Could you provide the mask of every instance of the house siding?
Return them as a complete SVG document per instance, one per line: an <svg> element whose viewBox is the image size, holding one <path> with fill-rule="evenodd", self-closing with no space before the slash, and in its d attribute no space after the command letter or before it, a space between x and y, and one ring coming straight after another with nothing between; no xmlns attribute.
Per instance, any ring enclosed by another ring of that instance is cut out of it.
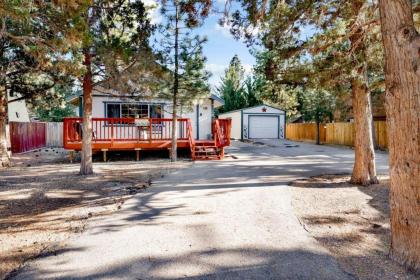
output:
<svg viewBox="0 0 420 280"><path fill-rule="evenodd" d="M193 135L199 137L196 139L202 139L202 140L211 138L211 124L212 120L211 99L203 99L198 101L197 102L198 106L195 105L190 108L185 107L179 109L181 119L182 118L188 118L191 120L193 129ZM131 103L158 104L162 104L164 107L163 118L172 118L172 104L165 100L136 100L128 98L123 98L115 96L95 96L94 94L92 105L92 117L97 118L106 118L106 103ZM197 117L198 119L198 126L197 123Z"/></svg>
<svg viewBox="0 0 420 280"><path fill-rule="evenodd" d="M238 139L238 140L242 138L241 135L241 129L242 131L241 124L241 111L233 111L235 112L220 114L219 117L221 119L230 119L232 120L231 133L231 138L234 139Z"/></svg>
<svg viewBox="0 0 420 280"><path fill-rule="evenodd" d="M13 99L18 98L21 96L11 97L8 94L8 102L9 100L8 107L8 119L9 121L18 122L30 122L29 112L28 111L25 100L20 100L11 102Z"/></svg>

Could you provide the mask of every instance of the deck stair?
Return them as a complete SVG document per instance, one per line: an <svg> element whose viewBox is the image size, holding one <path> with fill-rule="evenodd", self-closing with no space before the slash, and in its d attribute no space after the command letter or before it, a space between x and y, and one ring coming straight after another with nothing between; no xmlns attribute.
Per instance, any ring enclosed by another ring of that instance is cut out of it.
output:
<svg viewBox="0 0 420 280"><path fill-rule="evenodd" d="M195 160L218 160L222 158L222 154L221 149L220 149L216 146L214 144L206 145L197 145L195 146L194 155Z"/></svg>
<svg viewBox="0 0 420 280"><path fill-rule="evenodd" d="M193 139L191 122L189 122L187 127L188 129L187 135L188 135L191 152L191 156L193 160L218 160L223 159L224 155L224 147L229 146L230 142L230 120L215 120L212 126L213 140L195 140Z"/></svg>

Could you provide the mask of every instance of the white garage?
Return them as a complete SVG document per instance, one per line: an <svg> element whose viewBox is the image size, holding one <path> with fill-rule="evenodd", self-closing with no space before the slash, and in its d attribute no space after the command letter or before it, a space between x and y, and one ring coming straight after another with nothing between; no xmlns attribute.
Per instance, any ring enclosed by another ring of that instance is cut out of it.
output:
<svg viewBox="0 0 420 280"><path fill-rule="evenodd" d="M231 138L236 139L283 139L285 135L285 123L286 119L285 115L285 111L268 105L260 105L251 107L224 113L219 115L219 119L231 119L232 121Z"/></svg>

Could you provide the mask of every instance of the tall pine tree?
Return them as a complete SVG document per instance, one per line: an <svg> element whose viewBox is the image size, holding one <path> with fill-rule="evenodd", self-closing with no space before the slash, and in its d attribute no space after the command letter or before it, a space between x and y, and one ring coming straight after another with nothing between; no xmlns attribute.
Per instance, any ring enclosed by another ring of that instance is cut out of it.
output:
<svg viewBox="0 0 420 280"><path fill-rule="evenodd" d="M246 99L243 90L243 86L245 71L238 56L236 54L231 60L227 69L225 70L224 77L222 77L220 84L217 88L218 94L224 99L225 103L223 107L223 112L234 110L246 107Z"/></svg>
<svg viewBox="0 0 420 280"><path fill-rule="evenodd" d="M378 11L376 6L373 2L362 0L353 1L335 0L310 1L306 0L296 1L284 1L280 0L271 2L243 1L243 7L248 12L246 18L239 12L233 14L231 21L233 27L248 25L260 27L261 42L268 51L265 61L267 69L274 83L292 86L299 84L304 84L306 88L318 89L322 88L332 92L348 91L351 97L356 130L355 143L355 162L351 182L366 185L377 182L372 129L372 111L370 97L370 83L381 85L375 81L369 81L369 72L376 71L380 75L370 75L381 78L382 54L379 45ZM233 29L245 32L251 28ZM313 36L304 36L309 31Z"/></svg>
<svg viewBox="0 0 420 280"><path fill-rule="evenodd" d="M148 40L152 27L147 16L147 11L142 1L138 0L91 0L90 5L83 11L81 20L84 24L83 29L84 39L81 47L76 55L81 55L83 59L84 73L82 78L83 96L83 129L80 174L85 175L93 174L92 157L92 91L95 84L102 83L106 83L111 80L118 81L118 77L123 77L126 71L136 63L139 54L146 52L149 48L148 44ZM113 84L114 88L118 90L118 84Z"/></svg>
<svg viewBox="0 0 420 280"><path fill-rule="evenodd" d="M162 66L166 68L171 74L169 79L170 83L166 88L165 95L171 98L172 102L172 130L171 161L175 162L177 159L177 138L178 134L177 127L179 108L190 100L195 100L199 96L206 92L208 88L206 84L207 74L203 71L204 61L202 55L202 46L206 39L199 36L193 36L192 31L201 25L210 12L211 2L204 0L195 1L191 0L171 0L169 1L162 1L161 11L164 21L161 26L162 31L159 39L158 50L160 54Z"/></svg>
<svg viewBox="0 0 420 280"><path fill-rule="evenodd" d="M70 3L66 1L38 1L30 0L14 1L0 0L0 7L0 166L7 166L11 163L7 150L7 138L5 129L7 116L7 95L10 94L18 96L13 100L26 99L34 99L47 94L52 98L56 97L52 90L55 85L68 82L67 76L78 74L78 68L73 57L66 56L81 40L79 29L80 25L77 20L80 11L86 3L82 0Z"/></svg>

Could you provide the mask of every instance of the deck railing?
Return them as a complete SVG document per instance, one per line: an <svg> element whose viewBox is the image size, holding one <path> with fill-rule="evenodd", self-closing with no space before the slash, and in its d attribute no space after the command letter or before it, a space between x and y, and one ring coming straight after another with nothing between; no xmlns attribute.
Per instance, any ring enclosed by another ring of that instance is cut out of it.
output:
<svg viewBox="0 0 420 280"><path fill-rule="evenodd" d="M125 118L92 118L92 127L93 135L92 139L93 143L98 142L127 142L136 141L140 142L158 140L172 140L172 119L154 118L143 119ZM65 118L63 130L64 132L64 144L68 143L81 142L83 133L83 118ZM187 140L188 138L187 124L190 119L180 118L178 121L178 140Z"/></svg>
<svg viewBox="0 0 420 280"><path fill-rule="evenodd" d="M213 121L212 126L212 132L214 136L215 143L217 147L222 147L229 146L230 144L231 121L230 119L229 119L217 119Z"/></svg>
<svg viewBox="0 0 420 280"><path fill-rule="evenodd" d="M187 135L189 142L190 151L191 151L192 160L195 160L195 141L193 136L192 125L190 119L187 123Z"/></svg>
<svg viewBox="0 0 420 280"><path fill-rule="evenodd" d="M143 148L161 148L168 147L168 143L172 138L172 119L156 118L139 119L129 118L92 118L92 144L98 149L115 149L122 148L126 149ZM81 149L83 134L83 118L65 118L63 125L63 140L64 148L69 149ZM230 133L231 123L229 119L224 120L221 119L213 121L212 126L213 140L216 147L221 148L230 145ZM177 129L178 139L184 147L189 147L193 153L196 142L193 135L193 127L190 119L180 117L177 121Z"/></svg>

